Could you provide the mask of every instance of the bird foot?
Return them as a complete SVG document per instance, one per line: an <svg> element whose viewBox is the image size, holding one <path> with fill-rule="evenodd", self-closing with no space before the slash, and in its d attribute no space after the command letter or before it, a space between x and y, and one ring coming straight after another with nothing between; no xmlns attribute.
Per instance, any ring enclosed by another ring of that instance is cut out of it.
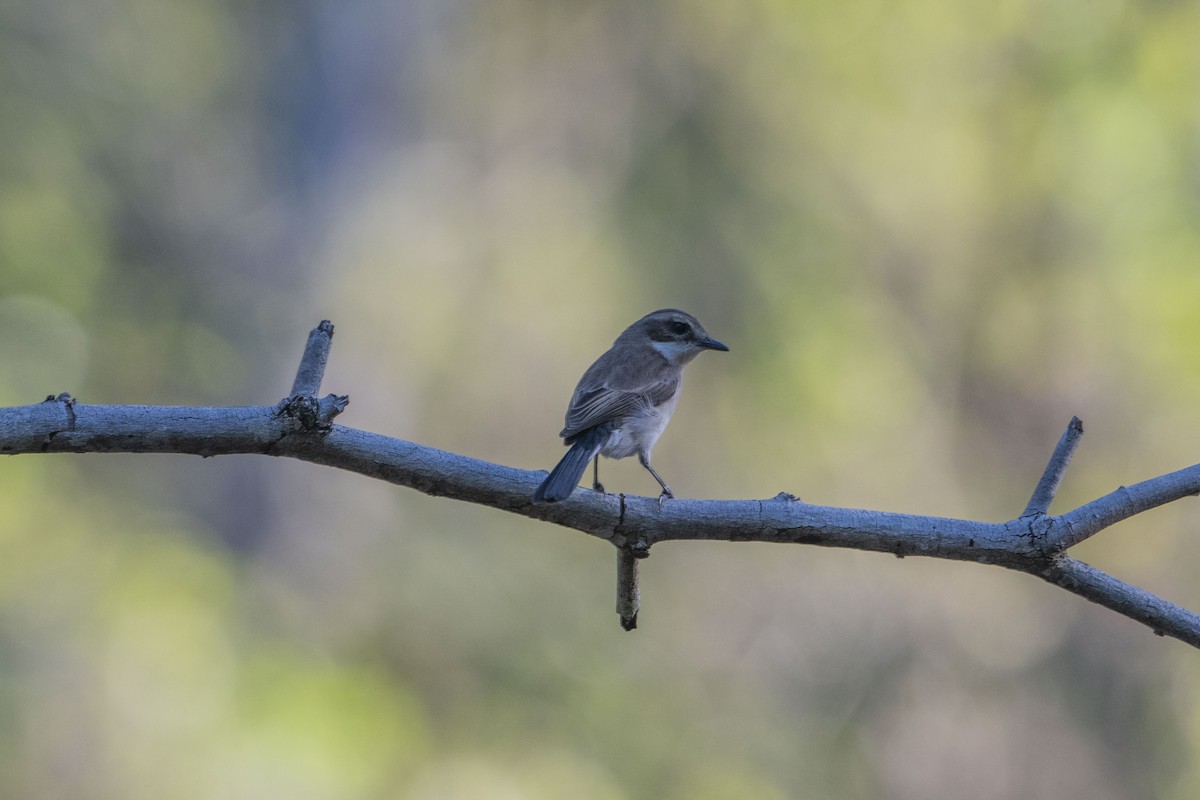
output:
<svg viewBox="0 0 1200 800"><path fill-rule="evenodd" d="M607 494L604 485L597 481L596 480L593 484L593 491L603 494Z"/></svg>
<svg viewBox="0 0 1200 800"><path fill-rule="evenodd" d="M668 499L674 499L674 495L669 488L664 486L662 493L659 495L658 500L659 507L661 508Z"/></svg>

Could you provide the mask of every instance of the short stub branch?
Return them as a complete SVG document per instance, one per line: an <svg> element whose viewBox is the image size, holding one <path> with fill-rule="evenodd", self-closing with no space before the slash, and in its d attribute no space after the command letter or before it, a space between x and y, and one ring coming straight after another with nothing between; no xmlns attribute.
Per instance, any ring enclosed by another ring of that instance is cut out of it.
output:
<svg viewBox="0 0 1200 800"><path fill-rule="evenodd" d="M330 320L323 320L310 332L302 358L291 391L290 396L315 396L319 390L330 352L334 327Z"/></svg>
<svg viewBox="0 0 1200 800"><path fill-rule="evenodd" d="M1056 494L1066 469L1070 462L1083 434L1083 423L1077 416L1073 416L1055 448L1030 500L1021 516L1023 517L1046 514Z"/></svg>
<svg viewBox="0 0 1200 800"><path fill-rule="evenodd" d="M637 618L640 605L639 570L639 552L631 547L617 547L617 594L616 611L619 616L621 627L626 631L633 631L637 626Z"/></svg>

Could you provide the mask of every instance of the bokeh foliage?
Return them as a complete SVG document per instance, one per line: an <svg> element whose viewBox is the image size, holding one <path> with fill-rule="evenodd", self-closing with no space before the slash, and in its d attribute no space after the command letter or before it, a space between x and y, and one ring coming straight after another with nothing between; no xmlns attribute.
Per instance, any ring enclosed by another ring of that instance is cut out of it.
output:
<svg viewBox="0 0 1200 800"><path fill-rule="evenodd" d="M763 498L785 489L813 502L990 519L1018 514L1068 417L1078 413L1089 431L1060 496L1061 507L1196 461L1200 378L1200 7L1193 3L1052 0L950 6L933 2L408 2L34 2L0 0L0 403L23 404L66 389L86 402L268 404L285 393L307 329L326 316L339 327L325 388L353 396L344 423L535 470L553 465L562 410L578 373L629 321L659 306L686 307L733 350L700 358L655 463L682 496ZM644 566L642 629L627 636L615 624L612 549L578 535L307 466L257 458L57 457L0 460L0 795L17 797L340 798L1193 797L1200 788L1200 655L1027 577L978 566L763 545L663 545ZM1196 610L1197 510L1184 502L1137 518L1079 548L1081 556ZM604 464L612 490L654 492L637 465Z"/></svg>

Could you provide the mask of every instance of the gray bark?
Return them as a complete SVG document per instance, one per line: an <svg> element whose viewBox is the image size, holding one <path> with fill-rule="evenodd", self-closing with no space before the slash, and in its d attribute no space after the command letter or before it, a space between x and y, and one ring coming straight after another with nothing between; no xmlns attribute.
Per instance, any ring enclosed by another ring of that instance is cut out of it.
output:
<svg viewBox="0 0 1200 800"><path fill-rule="evenodd" d="M1022 516L998 523L811 505L785 493L763 500L668 500L579 489L563 502L534 505L532 495L546 473L512 468L332 423L349 400L337 395L315 398L334 328L326 322L313 332L295 385L304 391L273 406L237 407L116 406L79 404L66 394L32 405L0 409L0 454L63 453L173 453L211 456L248 453L294 458L358 473L433 495L476 503L577 530L609 541L618 548L618 612L626 630L634 628L639 605L637 561L660 542L692 540L752 541L837 547L976 562L1026 572L1149 626L1153 631L1200 647L1200 616L1065 555L1068 548L1120 521L1163 504L1200 493L1200 464L1116 490L1061 516L1045 513L1082 433L1082 423L1073 418Z"/></svg>

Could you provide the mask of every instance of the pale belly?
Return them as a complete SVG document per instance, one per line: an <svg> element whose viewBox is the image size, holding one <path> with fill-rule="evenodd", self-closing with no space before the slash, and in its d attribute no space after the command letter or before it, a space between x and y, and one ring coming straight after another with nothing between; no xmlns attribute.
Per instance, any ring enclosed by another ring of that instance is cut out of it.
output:
<svg viewBox="0 0 1200 800"><path fill-rule="evenodd" d="M618 459L641 453L649 460L650 452L669 421L677 403L679 393L660 406L640 416L626 418L619 428L612 433L607 443L599 452L606 457Z"/></svg>

